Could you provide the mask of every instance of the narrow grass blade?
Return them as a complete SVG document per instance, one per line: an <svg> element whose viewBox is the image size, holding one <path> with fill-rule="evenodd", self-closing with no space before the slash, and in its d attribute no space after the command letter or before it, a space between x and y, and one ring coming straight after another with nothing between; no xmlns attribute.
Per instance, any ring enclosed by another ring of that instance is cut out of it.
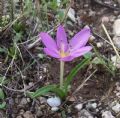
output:
<svg viewBox="0 0 120 118"><path fill-rule="evenodd" d="M65 91L67 91L67 88L68 86L74 78L74 77L81 68L82 68L87 64L88 64L91 58L86 58L76 66L75 65L75 69L74 67L68 76L67 77L67 78L64 83Z"/></svg>
<svg viewBox="0 0 120 118"><path fill-rule="evenodd" d="M44 95L48 93L48 92L52 92L56 93L59 97L63 98L65 95L65 93L55 85L50 85L40 88L34 92L28 92L28 95L32 98L36 98L42 95Z"/></svg>

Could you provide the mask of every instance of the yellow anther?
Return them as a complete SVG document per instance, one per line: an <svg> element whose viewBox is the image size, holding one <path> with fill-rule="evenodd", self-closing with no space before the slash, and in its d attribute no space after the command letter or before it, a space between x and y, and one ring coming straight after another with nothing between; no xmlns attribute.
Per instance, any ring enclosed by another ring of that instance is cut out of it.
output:
<svg viewBox="0 0 120 118"><path fill-rule="evenodd" d="M60 51L60 56L63 58L69 55L69 53L68 52Z"/></svg>

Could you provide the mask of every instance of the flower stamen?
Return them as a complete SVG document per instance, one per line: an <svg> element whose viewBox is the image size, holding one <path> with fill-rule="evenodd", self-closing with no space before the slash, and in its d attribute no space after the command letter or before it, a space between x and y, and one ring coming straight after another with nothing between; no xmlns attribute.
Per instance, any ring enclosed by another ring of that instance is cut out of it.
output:
<svg viewBox="0 0 120 118"><path fill-rule="evenodd" d="M61 43L60 56L61 57L63 58L69 55L69 53L67 52L65 52L65 47L64 43Z"/></svg>

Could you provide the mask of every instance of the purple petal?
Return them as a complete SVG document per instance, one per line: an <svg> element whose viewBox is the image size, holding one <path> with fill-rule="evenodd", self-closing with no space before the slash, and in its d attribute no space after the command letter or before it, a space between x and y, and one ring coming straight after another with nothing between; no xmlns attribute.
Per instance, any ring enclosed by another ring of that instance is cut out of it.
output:
<svg viewBox="0 0 120 118"><path fill-rule="evenodd" d="M86 43L87 43L90 36L90 29L89 28L85 28L83 29L74 36L70 41L70 45L73 51L74 50L75 50L86 45Z"/></svg>
<svg viewBox="0 0 120 118"><path fill-rule="evenodd" d="M59 53L53 50L47 49L49 48L44 48L44 52L48 55L55 58L60 58Z"/></svg>
<svg viewBox="0 0 120 118"><path fill-rule="evenodd" d="M46 47L47 48L51 50L57 50L57 46L56 43L53 38L50 38L52 37L48 35L48 33L41 32L39 35L40 36L43 43Z"/></svg>
<svg viewBox="0 0 120 118"><path fill-rule="evenodd" d="M87 46L80 48L75 51L73 51L71 52L71 56L76 57L82 56L83 55L90 51L92 48L91 46Z"/></svg>
<svg viewBox="0 0 120 118"><path fill-rule="evenodd" d="M72 61L75 57L70 56L66 56L68 57L60 58L60 60L65 61Z"/></svg>
<svg viewBox="0 0 120 118"><path fill-rule="evenodd" d="M57 45L60 50L66 51L68 46L67 37L64 29L63 26L60 25L57 29Z"/></svg>

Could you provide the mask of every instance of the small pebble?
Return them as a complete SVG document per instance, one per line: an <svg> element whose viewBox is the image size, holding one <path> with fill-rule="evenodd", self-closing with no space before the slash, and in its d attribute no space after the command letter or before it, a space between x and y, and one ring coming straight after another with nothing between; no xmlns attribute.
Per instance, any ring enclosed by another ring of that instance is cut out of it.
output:
<svg viewBox="0 0 120 118"><path fill-rule="evenodd" d="M83 108L83 104L79 103L81 104L78 104L74 107L79 111Z"/></svg>
<svg viewBox="0 0 120 118"><path fill-rule="evenodd" d="M117 113L120 112L120 104L118 103L116 103L116 105L112 107L112 110Z"/></svg>
<svg viewBox="0 0 120 118"><path fill-rule="evenodd" d="M72 97L70 97L69 101L73 102L77 100L76 99L73 95Z"/></svg>
<svg viewBox="0 0 120 118"><path fill-rule="evenodd" d="M109 19L112 24L115 20L117 18L113 15L112 14L109 18Z"/></svg>
<svg viewBox="0 0 120 118"><path fill-rule="evenodd" d="M68 15L69 18L74 22L76 22L75 16L75 12L74 9L70 8L67 15Z"/></svg>
<svg viewBox="0 0 120 118"><path fill-rule="evenodd" d="M93 18L96 14L96 12L91 10L90 9L89 16L93 16Z"/></svg>
<svg viewBox="0 0 120 118"><path fill-rule="evenodd" d="M25 111L22 109L21 109L19 113L21 115L23 115Z"/></svg>
<svg viewBox="0 0 120 118"><path fill-rule="evenodd" d="M41 117L43 114L43 112L39 110L37 110L36 116L39 117Z"/></svg>
<svg viewBox="0 0 120 118"><path fill-rule="evenodd" d="M110 111L106 111L102 113L102 118L115 118Z"/></svg>
<svg viewBox="0 0 120 118"><path fill-rule="evenodd" d="M61 102L61 99L58 97L52 97L47 99L47 103L52 107L56 107L60 106Z"/></svg>
<svg viewBox="0 0 120 118"><path fill-rule="evenodd" d="M26 105L28 102L26 98L22 98L21 102L20 100L20 105Z"/></svg>
<svg viewBox="0 0 120 118"><path fill-rule="evenodd" d="M114 22L113 27L113 32L115 36L120 36L120 19L116 19Z"/></svg>
<svg viewBox="0 0 120 118"><path fill-rule="evenodd" d="M44 76L40 76L39 79L41 80L43 77Z"/></svg>
<svg viewBox="0 0 120 118"><path fill-rule="evenodd" d="M51 110L55 112L59 110L59 108L57 107L52 107Z"/></svg>
<svg viewBox="0 0 120 118"><path fill-rule="evenodd" d="M33 82L29 82L29 87L31 87L35 84Z"/></svg>
<svg viewBox="0 0 120 118"><path fill-rule="evenodd" d="M97 103L88 103L86 106L86 108L90 109L93 108L91 109L96 109L97 105Z"/></svg>
<svg viewBox="0 0 120 118"><path fill-rule="evenodd" d="M92 103L91 105L95 110L97 107L97 103Z"/></svg>
<svg viewBox="0 0 120 118"><path fill-rule="evenodd" d="M120 91L120 86L116 86L116 90L119 91Z"/></svg>
<svg viewBox="0 0 120 118"><path fill-rule="evenodd" d="M47 73L47 68L45 66L43 69L44 74L45 73Z"/></svg>
<svg viewBox="0 0 120 118"><path fill-rule="evenodd" d="M117 59L119 58L115 55L116 56L112 56L111 59L114 65L115 65L118 69L120 65L120 59Z"/></svg>
<svg viewBox="0 0 120 118"><path fill-rule="evenodd" d="M102 42L98 42L97 45L98 48L100 48L104 45L103 44Z"/></svg>
<svg viewBox="0 0 120 118"><path fill-rule="evenodd" d="M91 42L95 40L95 37L94 36L90 36L89 41Z"/></svg>
<svg viewBox="0 0 120 118"><path fill-rule="evenodd" d="M89 4L86 4L85 3L84 8L88 8Z"/></svg>
<svg viewBox="0 0 120 118"><path fill-rule="evenodd" d="M109 21L109 17L105 16L102 17L102 22L104 23L108 23Z"/></svg>
<svg viewBox="0 0 120 118"><path fill-rule="evenodd" d="M23 114L24 118L34 118L34 117L30 111L27 111Z"/></svg>
<svg viewBox="0 0 120 118"><path fill-rule="evenodd" d="M86 110L84 109L82 110L78 113L79 117L80 118L95 118Z"/></svg>
<svg viewBox="0 0 120 118"><path fill-rule="evenodd" d="M113 41L116 47L119 48L120 48L120 36L116 36L116 34L113 38Z"/></svg>
<svg viewBox="0 0 120 118"><path fill-rule="evenodd" d="M117 91L116 96L120 96L120 93L118 92Z"/></svg>

